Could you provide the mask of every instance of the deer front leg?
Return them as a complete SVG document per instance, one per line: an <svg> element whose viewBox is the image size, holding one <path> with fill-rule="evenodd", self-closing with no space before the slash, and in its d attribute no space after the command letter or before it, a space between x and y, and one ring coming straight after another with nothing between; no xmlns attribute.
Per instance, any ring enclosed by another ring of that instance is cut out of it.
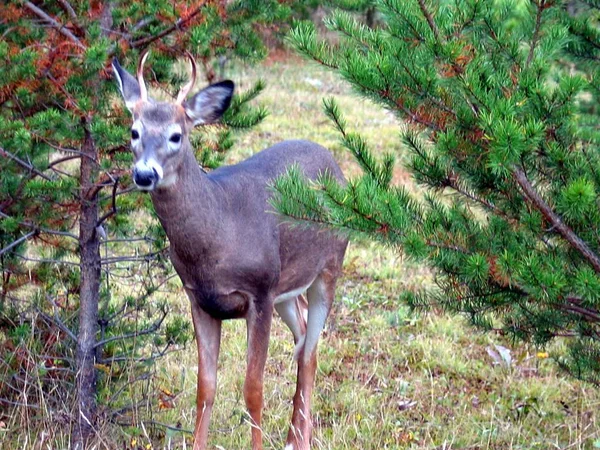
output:
<svg viewBox="0 0 600 450"><path fill-rule="evenodd" d="M221 328L221 322L211 317L199 307L193 296L190 295L192 315L198 351L197 400L196 398L197 410L196 421L194 431L194 443L193 450L203 450L207 447L209 423L216 391L217 375L217 363L220 346Z"/></svg>
<svg viewBox="0 0 600 450"><path fill-rule="evenodd" d="M263 403L263 385L265 364L267 356L273 310L273 306L271 301L265 301L260 303L257 300L249 310L247 318L247 334L248 338L247 363L247 371L243 389L246 405L250 416L252 429L252 450L262 450L262 432L261 423Z"/></svg>

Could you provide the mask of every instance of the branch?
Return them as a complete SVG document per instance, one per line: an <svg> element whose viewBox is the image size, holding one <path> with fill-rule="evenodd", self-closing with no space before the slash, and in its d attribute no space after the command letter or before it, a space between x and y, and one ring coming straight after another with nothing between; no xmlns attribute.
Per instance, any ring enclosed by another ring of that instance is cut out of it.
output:
<svg viewBox="0 0 600 450"><path fill-rule="evenodd" d="M43 20L47 22L54 28L59 32L72 41L81 49L86 50L87 48L82 42L63 25L58 22L47 14L42 10L29 1L27 1L24 6L26 7L35 14Z"/></svg>
<svg viewBox="0 0 600 450"><path fill-rule="evenodd" d="M38 234L38 230L34 230L29 233L23 236L2 249L0 249L0 255L1 255L7 252L21 243L34 236Z"/></svg>
<svg viewBox="0 0 600 450"><path fill-rule="evenodd" d="M560 218L543 199L530 183L524 171L517 167L513 167L513 176L523 191L526 197L542 214L568 243L582 255L592 266L597 273L600 273L600 259L578 235L567 225Z"/></svg>
<svg viewBox="0 0 600 450"><path fill-rule="evenodd" d="M52 179L37 169L29 163L21 159L15 155L0 147L0 155L5 156L14 161L31 172L43 178L48 181L53 181Z"/></svg>
<svg viewBox="0 0 600 450"><path fill-rule="evenodd" d="M67 12L70 18L76 26L80 26L78 24L78 18L73 8L67 0L58 0L58 1L66 12Z"/></svg>
<svg viewBox="0 0 600 450"><path fill-rule="evenodd" d="M537 45L539 39L539 35L541 24L541 20L542 12L545 6L545 0L540 0L539 2L535 2L537 7L537 11L535 28L529 53L527 59L526 64L526 68L530 64L532 60L534 55L534 51Z"/></svg>
<svg viewBox="0 0 600 450"><path fill-rule="evenodd" d="M172 25L159 33L155 35L144 38L139 39L135 41L131 42L131 47L136 48L146 46L159 39L166 36L174 31L181 29L183 27L196 16L200 13L204 4L199 7L184 19L180 18Z"/></svg>
<svg viewBox="0 0 600 450"><path fill-rule="evenodd" d="M78 240L78 236L68 232L55 230L39 227L35 224L30 222L18 222L18 225L26 227L38 232L39 233L62 236L68 237L73 239ZM7 219L13 219L14 218L0 211L0 217Z"/></svg>
<svg viewBox="0 0 600 450"><path fill-rule="evenodd" d="M167 343L163 349L149 355L151 356L134 358L130 355L115 356L113 357L98 360L99 364L111 365L117 362L121 362L125 361L129 363L142 363L160 358L169 353L176 351L177 350L173 350L169 351L172 345L171 343Z"/></svg>
<svg viewBox="0 0 600 450"><path fill-rule="evenodd" d="M142 422L158 426L164 427L170 430L185 433L192 435L193 435L193 431L175 426L170 425L152 420L147 420Z"/></svg>
<svg viewBox="0 0 600 450"><path fill-rule="evenodd" d="M100 218L97 222L97 227L99 226L106 220L117 213L116 200L119 177L114 178L109 174L108 175L113 179L112 198L111 209Z"/></svg>
<svg viewBox="0 0 600 450"><path fill-rule="evenodd" d="M424 0L418 0L419 6L431 29L437 41L439 41L439 31L436 24L434 22L430 12L427 9Z"/></svg>
<svg viewBox="0 0 600 450"><path fill-rule="evenodd" d="M97 342L94 346L95 349L116 340L123 340L141 336L149 334L154 332L158 330L162 324L168 313L166 309L163 309L161 317L157 320L149 327L143 330L129 333L121 335L115 336L110 337Z"/></svg>

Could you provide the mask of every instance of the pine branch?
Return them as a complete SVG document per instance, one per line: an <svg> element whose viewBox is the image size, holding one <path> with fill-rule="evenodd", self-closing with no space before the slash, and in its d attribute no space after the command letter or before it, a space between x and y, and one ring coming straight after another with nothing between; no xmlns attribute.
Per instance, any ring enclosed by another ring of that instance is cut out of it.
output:
<svg viewBox="0 0 600 450"><path fill-rule="evenodd" d="M537 8L536 21L535 27L529 52L526 63L526 67L529 66L533 58L535 49L539 40L539 37L541 25L541 18L543 10L545 6L545 0L539 0L538 2L534 2Z"/></svg>
<svg viewBox="0 0 600 450"><path fill-rule="evenodd" d="M517 167L513 167L513 176L525 194L527 198L533 205L553 226L567 242L581 254L592 266L597 273L600 273L600 259L579 236L577 236L569 226L564 223L561 219L542 198L529 181L524 171Z"/></svg>
<svg viewBox="0 0 600 450"><path fill-rule="evenodd" d="M431 14L427 8L425 4L424 0L418 0L419 6L420 9L426 19L428 24L434 35L437 41L439 42L439 32L438 28L433 19Z"/></svg>

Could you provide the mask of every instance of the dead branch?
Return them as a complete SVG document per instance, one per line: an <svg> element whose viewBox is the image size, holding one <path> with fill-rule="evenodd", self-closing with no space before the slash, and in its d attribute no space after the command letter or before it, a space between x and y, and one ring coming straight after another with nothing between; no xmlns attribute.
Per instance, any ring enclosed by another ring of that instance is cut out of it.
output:
<svg viewBox="0 0 600 450"><path fill-rule="evenodd" d="M533 206L541 212L545 219L549 221L562 237L587 260L597 273L600 273L600 259L578 235L567 225L561 219L543 199L531 184L528 179L524 171L520 168L515 166L513 169L513 176L523 191L526 197Z"/></svg>
<svg viewBox="0 0 600 450"><path fill-rule="evenodd" d="M86 50L87 48L76 36L63 25L51 17L49 15L29 1L28 1L23 5L58 31L77 45L80 49Z"/></svg>

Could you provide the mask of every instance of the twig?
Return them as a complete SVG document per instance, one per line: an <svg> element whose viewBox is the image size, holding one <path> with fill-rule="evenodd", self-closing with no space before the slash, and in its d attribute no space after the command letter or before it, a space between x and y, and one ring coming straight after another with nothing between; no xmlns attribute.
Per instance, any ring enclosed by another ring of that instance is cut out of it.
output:
<svg viewBox="0 0 600 450"><path fill-rule="evenodd" d="M108 174L112 179L113 183L112 192L112 196L111 209L100 218L97 222L97 227L99 226L106 220L117 213L116 200L119 177L114 178L109 174Z"/></svg>
<svg viewBox="0 0 600 450"><path fill-rule="evenodd" d="M418 0L419 6L429 25L437 41L439 41L439 31L436 24L434 22L430 12L427 9L424 0Z"/></svg>
<svg viewBox="0 0 600 450"><path fill-rule="evenodd" d="M1 249L0 250L0 255L1 255L7 252L21 243L34 236L38 234L38 230L34 230L16 240L7 246Z"/></svg>
<svg viewBox="0 0 600 450"><path fill-rule="evenodd" d="M526 64L526 68L530 64L533 58L535 49L537 45L539 39L539 35L541 24L541 20L542 12L545 6L545 0L539 0L539 2L535 2L537 7L536 23L529 53L527 59Z"/></svg>
<svg viewBox="0 0 600 450"><path fill-rule="evenodd" d="M58 0L58 1L69 16L75 25L79 26L78 23L78 18L73 8L67 0Z"/></svg>
<svg viewBox="0 0 600 450"><path fill-rule="evenodd" d="M150 379L153 374L146 372L125 383L112 395L106 403L109 404L113 403L116 399L120 397L121 393L128 387L140 381L144 381ZM118 415L118 412L115 412L114 415Z"/></svg>
<svg viewBox="0 0 600 450"><path fill-rule="evenodd" d="M47 14L42 10L29 1L28 1L23 5L35 14L42 19L47 22L58 31L66 37L75 43L80 49L86 50L87 48L80 40L65 27Z"/></svg>
<svg viewBox="0 0 600 450"><path fill-rule="evenodd" d="M164 427L170 430L177 431L185 433L192 435L194 431L166 424L152 420L144 421L144 423L146 423L150 424Z"/></svg>
<svg viewBox="0 0 600 450"><path fill-rule="evenodd" d="M130 355L115 356L113 357L98 360L98 363L108 365L118 362L122 362L125 361L131 363L141 363L154 360L163 357L165 354L170 353L169 350L172 344L168 343L163 349L150 355L151 356L134 358ZM175 351L174 349L170 352Z"/></svg>
<svg viewBox="0 0 600 450"><path fill-rule="evenodd" d="M71 155L60 158L49 163L48 168L52 168L54 166L71 160L80 158L82 156L80 155Z"/></svg>
<svg viewBox="0 0 600 450"><path fill-rule="evenodd" d="M15 155L0 147L0 155L6 156L31 172L32 172L48 181L53 181L52 179L37 169L29 163L21 159Z"/></svg>
<svg viewBox="0 0 600 450"><path fill-rule="evenodd" d="M3 398L0 398L0 403L2 403L15 406L22 406L28 408L38 409L38 410L42 408L39 405L33 404L18 402L11 401Z"/></svg>
<svg viewBox="0 0 600 450"><path fill-rule="evenodd" d="M190 21L201 12L203 6L203 4L199 7L184 19L180 18L171 26L167 28L159 33L155 35L144 38L139 39L135 41L131 42L131 48L137 48L146 46L159 39L166 36L174 31L182 28L186 23Z"/></svg>
<svg viewBox="0 0 600 450"><path fill-rule="evenodd" d="M64 231L55 230L39 227L37 225L30 222L18 222L18 225L26 227L38 232L41 233L53 235L63 236L78 240L78 236L68 232ZM0 217L7 219L14 219L10 216L0 211Z"/></svg>
<svg viewBox="0 0 600 450"><path fill-rule="evenodd" d="M66 334L75 342L77 342L77 338L73 332L66 326L58 316L57 310L58 306L52 299L51 297L47 295L46 298L53 306L54 317L49 316L42 311L37 312L46 320L50 322L55 324L58 328Z"/></svg>
<svg viewBox="0 0 600 450"><path fill-rule="evenodd" d="M526 197L534 207L540 211L545 218L549 221L562 237L588 261L597 273L600 273L600 259L579 236L577 236L569 226L565 224L562 220L543 199L530 183L525 173L522 169L515 166L513 169L513 176L525 194Z"/></svg>
<svg viewBox="0 0 600 450"><path fill-rule="evenodd" d="M113 336L99 341L94 345L94 349L116 340L123 340L141 336L149 334L154 332L158 330L166 317L168 315L168 311L165 309L163 309L162 316L157 320L149 327L145 329L140 331L136 331L129 333L117 336Z"/></svg>

